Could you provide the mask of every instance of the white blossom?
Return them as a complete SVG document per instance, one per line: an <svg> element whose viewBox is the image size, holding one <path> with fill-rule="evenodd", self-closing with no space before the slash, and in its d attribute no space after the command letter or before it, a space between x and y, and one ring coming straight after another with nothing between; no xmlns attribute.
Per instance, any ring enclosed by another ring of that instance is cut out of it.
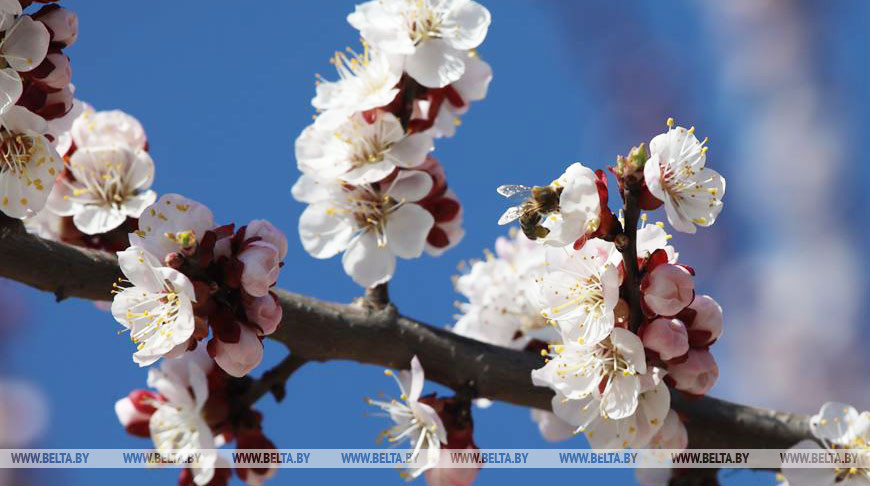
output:
<svg viewBox="0 0 870 486"><path fill-rule="evenodd" d="M294 186L293 193L297 200L309 203L299 220L299 232L304 247L314 258L329 258L344 251L342 263L346 273L361 286L369 287L388 281L393 275L396 257L415 258L422 254L428 233L434 223L432 215L415 202L426 196L432 187L432 179L424 171L401 171L392 181L376 184L350 186L332 182L318 182L304 174Z"/></svg>
<svg viewBox="0 0 870 486"><path fill-rule="evenodd" d="M139 121L131 115L119 110L95 111L93 107L85 105L81 114L75 118L69 131L71 141L77 148L111 146L123 146L135 151L145 150L147 146L147 139L144 129Z"/></svg>
<svg viewBox="0 0 870 486"><path fill-rule="evenodd" d="M193 285L187 277L174 269L162 266L160 262L143 248L135 245L118 253L119 264L131 287L118 289L112 304L112 313L116 320L129 330L131 339L137 346L137 350L133 355L133 360L141 366L148 366L164 356L174 356L184 352L187 342L194 330L194 318L192 306L195 296Z"/></svg>
<svg viewBox="0 0 870 486"><path fill-rule="evenodd" d="M396 167L409 168L421 165L433 147L432 137L425 133L406 134L398 118L388 112L377 112L372 120L367 120L363 114L358 113L346 119L332 130L321 130L313 125L304 130L296 142L296 158L300 169L303 173L319 179L341 179L354 185L377 182L390 175Z"/></svg>
<svg viewBox="0 0 870 486"><path fill-rule="evenodd" d="M156 193L150 189L154 176L154 163L147 152L135 151L123 146L104 146L94 148L86 147L78 148L69 159L69 168L74 180L61 179L49 199L49 209L60 216L72 216L74 225L85 234L105 233L123 224L127 218L138 218L147 207L156 201Z"/></svg>
<svg viewBox="0 0 870 486"><path fill-rule="evenodd" d="M829 402L824 404L819 413L810 418L810 428L813 434L826 449L841 453L847 452L856 454L864 467L838 468L833 469L819 468L783 468L783 473L787 479L789 486L870 486L870 457L870 411L858 413L854 407L840 403ZM819 449L819 444L811 440L803 440L791 449Z"/></svg>
<svg viewBox="0 0 870 486"><path fill-rule="evenodd" d="M558 325L565 340L591 344L600 341L609 335L615 324L614 309L619 299L620 278L618 268L621 257L614 244L600 239L591 239L578 251L570 247L562 248L551 248L547 250L548 272L538 279L540 294L541 313L545 318L554 320Z"/></svg>
<svg viewBox="0 0 870 486"><path fill-rule="evenodd" d="M129 235L130 244L143 247L146 251L162 261L167 254L195 247L202 238L205 232L214 228L213 213L204 205L177 194L165 194L155 203L145 209L141 214L139 220L139 229Z"/></svg>
<svg viewBox="0 0 870 486"><path fill-rule="evenodd" d="M669 129L666 133L658 135L650 141L650 157L644 167L644 177L648 188L655 197L663 201L669 222L676 230L687 233L694 233L696 229L695 225L706 226L712 225L722 209L722 200L725 190L725 180L718 172L705 167L707 147L694 136L694 127L688 130L682 127L673 128L673 121L669 120Z"/></svg>
<svg viewBox="0 0 870 486"><path fill-rule="evenodd" d="M410 478L415 478L439 463L441 444L447 444L447 432L439 416L432 407L419 401L425 379L423 370L418 358L413 356L410 371L402 370L397 377L391 370L385 370L386 374L395 378L401 391L401 401L395 399L388 401L368 399L368 403L383 409L396 424L384 431L383 435L393 444L407 439L413 446L415 459L422 451L425 455L425 464L410 470Z"/></svg>
<svg viewBox="0 0 870 486"><path fill-rule="evenodd" d="M160 368L150 368L148 376L148 385L158 391L166 400L152 402L156 409L149 420L150 433L157 451L170 451L180 453L200 454L199 462L190 465L196 485L205 485L212 479L217 458L215 450L218 444L203 415L203 407L209 395L207 375L212 363L203 352L186 353L182 358L163 361Z"/></svg>
<svg viewBox="0 0 870 486"><path fill-rule="evenodd" d="M42 210L45 205L55 181L62 168L62 161L46 138L47 125L42 118L19 106L10 106L0 118L0 172L0 211L11 217L20 219L34 215Z"/></svg>
<svg viewBox="0 0 870 486"><path fill-rule="evenodd" d="M595 344L580 345L575 341L568 341L563 344L550 347L554 354L544 367L532 372L532 381L538 386L548 386L565 398L571 400L592 399L589 406L584 408L585 415L589 420L600 415L614 420L628 417L636 412L641 388L641 375L648 373L642 342L633 332L620 328L614 328L609 337ZM581 426L572 418L560 415L564 420Z"/></svg>
<svg viewBox="0 0 870 486"><path fill-rule="evenodd" d="M348 16L348 22L360 31L362 36L370 45L387 53L405 55L405 69L411 77L424 86L436 88L445 86L459 79L466 69L465 52L480 45L485 37L491 20L489 10L472 0L422 0L418 1L398 0L374 0L356 6L355 11Z"/></svg>
<svg viewBox="0 0 870 486"><path fill-rule="evenodd" d="M362 55L349 50L350 57L342 52L336 52L330 62L335 66L340 80L334 81L319 80L315 97L311 104L320 111L315 124L320 129L334 128L356 112L361 112L388 105L398 93L398 84L402 74L402 56L389 55L381 51L370 49L365 43Z"/></svg>
<svg viewBox="0 0 870 486"><path fill-rule="evenodd" d="M468 300L457 305L462 313L451 330L458 334L492 344L517 348L523 347L532 336L548 341L558 338L558 334L541 314L538 305L536 279L545 273L545 248L526 238L520 231L512 230L510 238L500 237L496 243L496 254L487 253L484 260L473 262L468 271L455 279L455 289Z"/></svg>

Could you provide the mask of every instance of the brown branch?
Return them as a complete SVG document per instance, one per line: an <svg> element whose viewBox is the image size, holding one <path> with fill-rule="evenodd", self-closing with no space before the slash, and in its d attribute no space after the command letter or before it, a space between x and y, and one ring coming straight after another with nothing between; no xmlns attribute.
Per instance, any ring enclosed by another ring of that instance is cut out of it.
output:
<svg viewBox="0 0 870 486"><path fill-rule="evenodd" d="M388 283L382 283L370 288L365 288L365 294L361 303L362 305L370 307L377 310L383 309L389 305L390 301L388 290Z"/></svg>
<svg viewBox="0 0 870 486"><path fill-rule="evenodd" d="M549 409L552 393L549 389L532 386L529 371L543 366L543 358L532 353L495 346L469 339L398 314L392 305L380 310L334 303L275 289L283 307L284 318L277 331L269 337L283 343L300 358L318 361L347 360L405 369L414 355L419 357L429 379L457 390L472 388L477 396L540 409ZM115 257L106 253L91 251L41 239L20 230L20 225L0 225L0 275L64 297L79 297L92 300L111 300L110 290L120 274ZM673 406L687 421L692 448L786 448L810 436L807 416L747 407L708 397L690 399L673 392Z"/></svg>
<svg viewBox="0 0 870 486"><path fill-rule="evenodd" d="M617 237L617 248L622 252L625 269L625 283L626 293L625 297L629 305L630 313L629 329L636 333L643 319L641 304L639 274L636 245L637 227L640 215L640 209L637 195L640 184L635 175L626 177L623 195L625 204L624 215L623 233Z"/></svg>
<svg viewBox="0 0 870 486"><path fill-rule="evenodd" d="M281 361L278 365L264 373L260 379L252 382L243 396L242 401L248 405L252 405L263 396L270 392L275 396L276 401L281 402L285 395L285 382L289 379L291 375L309 361L299 356L295 353L291 353Z"/></svg>

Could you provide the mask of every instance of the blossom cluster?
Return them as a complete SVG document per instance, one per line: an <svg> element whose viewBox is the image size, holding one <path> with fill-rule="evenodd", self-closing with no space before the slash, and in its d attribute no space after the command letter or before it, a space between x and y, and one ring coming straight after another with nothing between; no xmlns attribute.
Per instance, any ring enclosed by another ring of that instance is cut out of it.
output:
<svg viewBox="0 0 870 486"><path fill-rule="evenodd" d="M520 200L518 205L507 210L499 222L504 224L518 219L522 231L512 230L510 238L498 238L495 250L454 280L456 288L468 301L458 304L461 313L452 331L486 342L544 354L547 365L531 373L534 384L554 389L553 412L532 411L544 437L554 441L568 437L567 431L584 432L592 447L606 449L630 447L679 449L687 446L687 432L678 414L670 408L669 386L693 397L706 394L718 378L718 367L708 348L722 335L722 308L709 296L695 294L693 268L680 263L662 223L648 225L645 213L629 242L625 218L610 211L607 175L575 163L548 186L500 186L501 195ZM664 204L669 223L678 231L694 231L694 225L709 226L720 212L725 180L705 166L706 148L694 136L694 129L677 128L670 119L667 132L652 139L649 152L643 144L610 168L616 176L621 197L630 191L648 211ZM633 245L637 261L629 284L624 252ZM634 295L637 301L633 316L631 301Z"/></svg>
<svg viewBox="0 0 870 486"><path fill-rule="evenodd" d="M360 286L371 287L391 280L397 258L418 258L424 251L435 256L458 243L462 236L460 202L448 188L443 167L431 155L435 138L453 135L460 116L467 111L471 102L485 98L492 71L474 49L482 43L491 20L488 10L473 1L451 2L388 0L362 3L348 17L348 22L361 32L363 51L337 52L331 60L340 76L337 81L318 80L316 94L311 103L320 113L295 141L295 156L302 175L292 189L295 199L308 204L299 221L299 232L304 248L315 258L329 258L343 252L342 267Z"/></svg>
<svg viewBox="0 0 870 486"><path fill-rule="evenodd" d="M235 230L233 225L216 226L211 211L204 205L176 194L166 194L145 210L139 219L139 229L129 235L130 247L118 253L120 265L127 282L116 287L112 310L115 319L129 330L131 338L137 347L132 359L144 367L163 357L176 357L197 347L199 341L211 337L207 344L209 353L223 370L235 377L244 376L263 360L262 338L274 332L281 320L282 309L271 287L276 283L287 249L287 238L267 220L255 220Z"/></svg>
<svg viewBox="0 0 870 486"><path fill-rule="evenodd" d="M43 209L62 166L54 145L58 135L66 130L74 117L70 62L63 50L77 40L78 24L76 15L56 4L45 5L33 13L24 13L22 9L31 5L31 1L1 0L0 5L0 86L0 211L10 217L21 219L35 215Z"/></svg>
<svg viewBox="0 0 870 486"><path fill-rule="evenodd" d="M438 397L435 393L422 396L425 377L423 367L415 355L410 364L410 370L402 370L397 374L391 370L385 370L385 374L395 379L401 391L401 400L392 399L388 401L367 398L366 402L381 409L395 422L393 426L383 431L378 440L385 438L394 445L406 439L413 447L414 464L401 474L410 481L424 474L429 486L467 486L473 482L479 472L480 467L451 468L446 454L441 454L441 449L474 451L478 449L473 439L473 423L470 411L470 401L459 397Z"/></svg>
<svg viewBox="0 0 870 486"><path fill-rule="evenodd" d="M241 395L236 382L218 368L202 347L177 359L163 361L160 366L149 368L147 383L153 390L136 389L115 403L115 411L120 423L130 434L152 438L157 451L198 452L201 460L180 472L179 486L226 486L233 472L214 450L235 439L238 449L268 450L277 448L264 434L261 427L262 415L240 400ZM278 471L273 468L255 468L235 467L236 476L249 484L258 486Z"/></svg>

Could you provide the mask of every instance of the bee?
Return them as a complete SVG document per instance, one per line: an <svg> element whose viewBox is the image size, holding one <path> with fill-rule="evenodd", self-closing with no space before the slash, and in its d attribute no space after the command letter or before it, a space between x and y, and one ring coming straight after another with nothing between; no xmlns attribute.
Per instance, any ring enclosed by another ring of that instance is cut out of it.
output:
<svg viewBox="0 0 870 486"><path fill-rule="evenodd" d="M499 219L498 224L503 225L518 219L522 230L527 237L532 240L546 237L550 231L539 223L549 214L559 210L559 203L562 187L544 186L502 185L496 190L499 194L513 200L521 200L522 202L516 206L508 208Z"/></svg>

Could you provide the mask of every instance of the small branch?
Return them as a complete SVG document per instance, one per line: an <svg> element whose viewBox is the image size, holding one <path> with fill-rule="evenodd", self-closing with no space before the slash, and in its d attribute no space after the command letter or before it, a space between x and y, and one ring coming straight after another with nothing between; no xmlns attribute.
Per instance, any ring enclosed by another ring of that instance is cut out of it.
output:
<svg viewBox="0 0 870 486"><path fill-rule="evenodd" d="M545 365L543 358L532 353L491 345L457 335L443 328L425 324L394 312L376 312L356 306L328 302L275 288L283 309L283 320L276 332L267 337L285 344L297 357L315 361L346 360L405 369L415 354L419 357L429 379L459 391L473 382L477 397L498 400L523 406L549 410L553 392L547 388L532 386L530 372ZM6 231L0 226L0 275L52 293L62 288L66 296L106 301L111 299L110 289L120 275L116 256L103 252L86 250L47 240L22 232ZM677 392L672 392L672 406L686 421L692 448L787 448L806 438L811 438L807 416L747 407L708 397L689 399Z"/></svg>
<svg viewBox="0 0 870 486"><path fill-rule="evenodd" d="M626 299L630 309L630 316L629 329L636 333L643 319L641 304L639 274L636 245L637 235L637 227L640 215L640 209L637 194L639 187L639 181L630 180L630 177L626 177L623 194L625 203L623 233L617 240L617 247L622 252L625 269L625 277Z"/></svg>
<svg viewBox="0 0 870 486"><path fill-rule="evenodd" d="M276 401L281 402L286 395L285 384L292 374L309 361L299 356L295 353L292 353L283 359L278 365L264 373L260 379L252 382L243 398L243 402L249 405L253 404L263 396L270 392L275 396Z"/></svg>
<svg viewBox="0 0 870 486"><path fill-rule="evenodd" d="M370 288L366 288L363 305L376 310L381 310L387 307L390 303L387 283L383 283Z"/></svg>

